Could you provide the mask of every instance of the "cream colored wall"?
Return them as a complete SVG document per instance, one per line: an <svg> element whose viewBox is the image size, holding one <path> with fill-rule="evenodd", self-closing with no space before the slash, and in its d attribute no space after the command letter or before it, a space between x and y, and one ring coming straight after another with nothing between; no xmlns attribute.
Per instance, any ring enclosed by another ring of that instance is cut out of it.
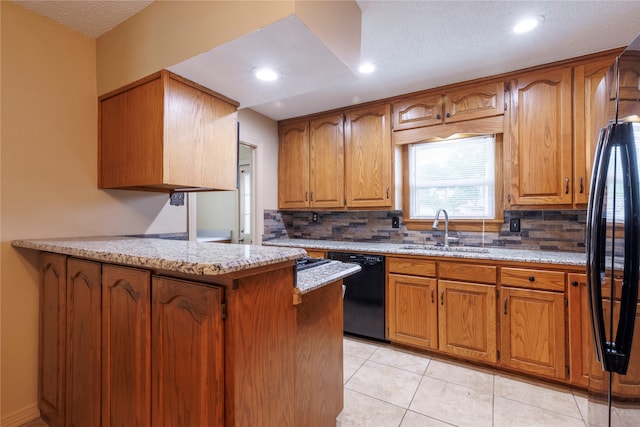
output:
<svg viewBox="0 0 640 427"><path fill-rule="evenodd" d="M264 230L264 220L263 213L265 209L277 209L277 175L278 153L278 139L277 122L265 116L250 109L241 109L238 113L238 119L240 123L240 140L244 143L256 147L256 162L254 166L254 171L256 186L255 191L257 195L256 206L257 215L255 229L260 231L253 236L254 244L262 244L262 230Z"/></svg>
<svg viewBox="0 0 640 427"><path fill-rule="evenodd" d="M157 1L97 40L97 79L98 93L103 94L159 70L176 64L246 34L293 14L295 9L296 0L282 0L280 1Z"/></svg>
<svg viewBox="0 0 640 427"><path fill-rule="evenodd" d="M0 259L2 266L0 279L1 303L1 385L2 393L0 424L7 427L21 424L37 415L38 281L36 254L26 251L18 251L10 246L11 240L19 238L115 234L174 232L186 232L186 208L168 206L168 196L164 194L97 190L97 122L96 41L39 16L11 2L1 1L1 120L2 125L1 162Z"/></svg>

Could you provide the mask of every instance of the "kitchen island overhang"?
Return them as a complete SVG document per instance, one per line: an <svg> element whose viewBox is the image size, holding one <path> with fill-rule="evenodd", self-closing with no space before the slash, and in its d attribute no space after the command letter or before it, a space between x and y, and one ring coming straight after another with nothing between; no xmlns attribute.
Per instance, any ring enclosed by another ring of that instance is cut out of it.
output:
<svg viewBox="0 0 640 427"><path fill-rule="evenodd" d="M92 420L140 419L140 426L184 420L201 425L301 425L314 420L322 425L333 425L342 405L342 278L359 271L359 266L333 262L295 275L295 260L307 254L301 249L115 237L16 240L13 246L41 251L40 410L51 425L92 424ZM82 372L84 378L99 377L100 381L78 382L76 360L92 359L94 372ZM98 326L80 342L72 335L89 324ZM199 376L181 384L169 383L174 374L191 375ZM130 283L131 271L146 273L137 283ZM86 405L72 405L76 398L86 399ZM180 402L163 408L158 402ZM315 365L321 361L326 365L320 372ZM44 371L58 367L55 375ZM83 309L91 303L94 311Z"/></svg>

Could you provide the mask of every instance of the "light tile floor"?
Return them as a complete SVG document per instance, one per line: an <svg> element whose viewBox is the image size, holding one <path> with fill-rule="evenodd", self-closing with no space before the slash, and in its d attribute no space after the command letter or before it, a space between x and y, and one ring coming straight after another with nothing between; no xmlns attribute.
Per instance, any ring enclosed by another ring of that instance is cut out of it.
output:
<svg viewBox="0 0 640 427"><path fill-rule="evenodd" d="M489 369L485 369L412 352L380 343L347 337L344 341L344 408L337 420L337 427L440 427L444 426L503 427L555 427L585 427L587 415L587 398L585 393L565 387L525 379ZM616 425L639 426L640 413L635 412L633 420L623 419ZM21 427L48 427L42 420L35 420Z"/></svg>
<svg viewBox="0 0 640 427"><path fill-rule="evenodd" d="M362 426L383 427L407 427L458 426L486 427L527 426L562 427L585 426L587 399L585 393L565 387L527 380L501 372L476 367L415 353L383 344L354 338L344 338L344 408L337 421L338 427L358 427Z"/></svg>

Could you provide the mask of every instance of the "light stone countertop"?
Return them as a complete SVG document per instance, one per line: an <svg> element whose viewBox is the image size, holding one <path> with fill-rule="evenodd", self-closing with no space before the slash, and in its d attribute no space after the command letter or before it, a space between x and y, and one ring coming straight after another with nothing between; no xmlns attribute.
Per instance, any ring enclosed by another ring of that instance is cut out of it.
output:
<svg viewBox="0 0 640 427"><path fill-rule="evenodd" d="M396 254L400 255L437 256L466 259L484 259L489 260L552 264L586 267L586 255L578 253L549 251L487 248L460 247L456 249L454 245L449 251L442 248L435 250L430 250L429 245L358 242L283 238L263 242L263 245L282 247L293 247L309 249L317 249L329 251L337 251L360 252L390 255Z"/></svg>
<svg viewBox="0 0 640 427"><path fill-rule="evenodd" d="M297 272L297 280L296 287L302 295L304 294L341 279L361 271L361 266L357 264L345 263L338 261L330 261L332 262Z"/></svg>
<svg viewBox="0 0 640 427"><path fill-rule="evenodd" d="M99 261L160 270L172 271L199 276L215 276L296 259L306 255L305 250L293 248L256 246L205 242L197 242L151 238L139 238L108 236L93 237L16 240L12 242L13 246L23 248L56 253Z"/></svg>

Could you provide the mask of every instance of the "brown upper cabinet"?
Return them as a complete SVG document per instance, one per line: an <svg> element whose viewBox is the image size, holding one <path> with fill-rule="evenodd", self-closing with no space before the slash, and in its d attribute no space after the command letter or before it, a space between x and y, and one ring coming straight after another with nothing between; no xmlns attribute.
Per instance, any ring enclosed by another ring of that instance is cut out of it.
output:
<svg viewBox="0 0 640 427"><path fill-rule="evenodd" d="M345 188L347 203L347 207L362 208L391 208L393 203L392 172L392 152L390 123L391 111L389 104L380 104L360 109L350 110L346 114L345 161Z"/></svg>
<svg viewBox="0 0 640 427"><path fill-rule="evenodd" d="M513 206L552 205L572 205L572 71L571 67L558 67L524 74L511 81L510 156L506 156L508 166L511 170L507 196L507 203Z"/></svg>
<svg viewBox="0 0 640 427"><path fill-rule="evenodd" d="M574 69L574 104L575 108L574 127L574 171L573 184L574 203L578 205L586 205L588 201L589 189L594 155L600 128L606 124L608 119L606 107L608 103L605 85L599 86L605 75L613 63L613 58L577 65Z"/></svg>
<svg viewBox="0 0 640 427"><path fill-rule="evenodd" d="M504 113L504 82L496 82L470 86L448 92L444 94L437 92L426 92L422 94L399 100L393 104L393 127L394 131L463 121L500 115Z"/></svg>
<svg viewBox="0 0 640 427"><path fill-rule="evenodd" d="M279 130L280 137L278 174L279 178L279 209L323 208L342 208L344 204L344 117L341 113L328 116L309 121L304 121L281 126Z"/></svg>
<svg viewBox="0 0 640 427"><path fill-rule="evenodd" d="M237 183L237 103L195 83L167 71L163 70L122 88L99 97L98 187L105 189L118 188L157 191L235 190Z"/></svg>

